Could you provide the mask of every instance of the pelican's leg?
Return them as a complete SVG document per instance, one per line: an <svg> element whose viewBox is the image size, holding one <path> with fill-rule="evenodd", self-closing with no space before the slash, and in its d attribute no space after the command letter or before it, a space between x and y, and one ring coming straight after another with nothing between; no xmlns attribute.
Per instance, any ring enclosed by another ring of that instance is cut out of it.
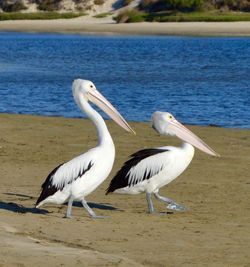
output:
<svg viewBox="0 0 250 267"><path fill-rule="evenodd" d="M146 197L148 205L148 210L150 214L151 212L151 214L155 212L151 196L151 193L146 193Z"/></svg>
<svg viewBox="0 0 250 267"><path fill-rule="evenodd" d="M173 210L179 211L183 211L186 210L185 206L177 203L171 199L170 199L166 197L160 196L158 192L157 192L153 194L155 195L154 196L159 200L168 204L167 208Z"/></svg>
<svg viewBox="0 0 250 267"><path fill-rule="evenodd" d="M91 217L91 218L96 219L100 219L109 218L106 216L97 216L94 211L90 208L85 199L82 199L82 204L83 206L87 211Z"/></svg>
<svg viewBox="0 0 250 267"><path fill-rule="evenodd" d="M169 204L174 204L175 202L173 200L166 197L161 196L157 193L154 193L154 196L159 200L163 202L165 202Z"/></svg>
<svg viewBox="0 0 250 267"><path fill-rule="evenodd" d="M73 198L70 198L68 202L67 212L66 213L65 218L72 218L72 214L71 216L72 212L73 199L74 200Z"/></svg>

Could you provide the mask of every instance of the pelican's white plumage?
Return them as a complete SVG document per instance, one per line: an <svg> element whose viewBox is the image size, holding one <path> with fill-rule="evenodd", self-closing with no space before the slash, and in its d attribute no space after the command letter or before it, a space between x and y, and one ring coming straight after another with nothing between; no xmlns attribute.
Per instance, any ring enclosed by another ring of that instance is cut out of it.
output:
<svg viewBox="0 0 250 267"><path fill-rule="evenodd" d="M187 168L190 163L192 159L194 154L194 150L192 146L185 145L185 148L180 148L169 146L157 148L154 155L150 155L146 158L142 159L137 165L132 167L127 174L128 180L128 186L116 190L115 193L119 193L136 194L144 192L152 193L156 191L160 188L169 183L177 177ZM147 149L137 152L140 153L144 153L148 151Z"/></svg>
<svg viewBox="0 0 250 267"><path fill-rule="evenodd" d="M42 191L36 203L36 207L49 203L62 204L68 201L68 207L66 217L71 217L72 204L74 200L81 200L84 207L93 218L98 218L101 216L96 216L94 212L88 205L85 199L85 197L96 189L108 176L112 168L115 157L115 147L113 141L105 123L101 115L92 108L88 102L89 101L93 102L106 112L110 117L126 130L135 133L125 120L113 106L97 90L94 84L90 81L78 79L74 81L72 88L75 101L81 109L93 122L97 130L99 142L97 147L91 149L85 153L76 157L73 159L56 167L48 176L42 186Z"/></svg>
<svg viewBox="0 0 250 267"><path fill-rule="evenodd" d="M149 211L150 213L154 211L151 195L153 193L156 198L169 204L167 208L178 210L183 210L184 206L178 204L170 199L159 195L159 189L172 181L176 178L188 167L194 156L194 146L207 153L214 156L220 156L198 137L176 120L170 113L164 112L155 112L152 117L152 126L157 132L163 135L175 135L184 141L181 147L168 146L141 150L131 155L131 157L117 173L111 182L107 190L107 193L137 194L145 192L147 198Z"/></svg>

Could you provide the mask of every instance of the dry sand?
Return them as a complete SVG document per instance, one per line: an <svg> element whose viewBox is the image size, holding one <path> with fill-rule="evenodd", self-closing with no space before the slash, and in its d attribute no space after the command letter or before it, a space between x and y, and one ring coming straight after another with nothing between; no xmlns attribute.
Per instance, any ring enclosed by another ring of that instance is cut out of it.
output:
<svg viewBox="0 0 250 267"><path fill-rule="evenodd" d="M79 33L92 34L118 34L133 35L137 34L146 35L175 35L198 36L250 36L250 22L201 22L155 23L145 23L147 22L139 23L117 24L112 21L112 17L97 19L90 16L79 17L81 18L69 19L47 20L35 20L5 21L0 21L0 31L43 32Z"/></svg>
<svg viewBox="0 0 250 267"><path fill-rule="evenodd" d="M95 129L89 121L81 119L51 118L46 117L0 114L0 159L1 164L0 175L0 266L54 266L172 266L250 266L250 215L249 194L250 190L249 165L250 155L249 151L250 139L250 130L242 130L192 126L190 128L221 154L222 158L214 158L197 151L194 159L187 171L179 178L161 190L161 194L169 197L187 206L189 210L185 212L167 212L164 204L154 201L159 214L151 215L147 214L147 207L144 195L129 196L125 195L111 195L105 196L104 192L113 175L127 158L129 154L139 149L179 143L176 139L158 136L147 123L131 123L137 132L137 136L130 135L110 121L108 124L117 148L117 156L113 172L103 184L87 198L97 214L111 216L103 220L92 220L78 202L73 209L73 219L63 219L67 206L48 205L41 210L34 209L34 204L39 193L41 184L51 169L60 163L68 160L96 145Z"/></svg>

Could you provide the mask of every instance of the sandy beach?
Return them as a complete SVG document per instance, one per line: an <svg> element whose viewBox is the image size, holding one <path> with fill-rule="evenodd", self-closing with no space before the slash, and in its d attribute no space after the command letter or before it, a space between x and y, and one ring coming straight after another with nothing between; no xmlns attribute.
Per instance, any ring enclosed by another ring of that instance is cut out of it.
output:
<svg viewBox="0 0 250 267"><path fill-rule="evenodd" d="M116 24L111 17L103 18L94 18L90 16L85 16L80 18L70 19L46 20L26 20L0 21L0 31L29 32L46 32L53 33L51 32L70 33L93 34L98 34L111 35L115 34L124 35L173 35L196 36L250 36L250 22L185 22L159 23L155 22L151 23L144 22L142 23Z"/></svg>
<svg viewBox="0 0 250 267"><path fill-rule="evenodd" d="M96 266L249 266L250 260L250 221L249 192L250 188L249 171L249 158L250 130L245 130L190 126L191 129L223 156L216 159L197 151L193 161L187 171L168 186L161 190L161 194L167 196L188 207L187 212L167 212L164 204L154 201L159 214L151 215L147 214L147 207L144 195L129 196L123 195L105 195L105 190L114 174L131 153L141 148L161 146L171 144L178 145L179 141L173 138L158 136L150 127L148 123L131 123L137 132L136 137L127 133L108 120L108 125L114 139L117 150L116 160L112 173L104 183L94 192L87 199L98 215L106 215L111 217L103 220L92 220L78 202L73 209L73 219L63 219L67 206L46 206L39 210L34 209L34 204L40 191L40 186L51 169L96 145L95 129L89 120L77 119L1 114L0 151L1 164L0 175L1 179L0 196L0 266Z"/></svg>

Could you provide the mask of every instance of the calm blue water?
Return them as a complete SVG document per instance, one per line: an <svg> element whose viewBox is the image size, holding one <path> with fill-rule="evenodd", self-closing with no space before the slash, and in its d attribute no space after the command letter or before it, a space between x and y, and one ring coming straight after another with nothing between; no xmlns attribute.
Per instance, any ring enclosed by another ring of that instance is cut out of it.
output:
<svg viewBox="0 0 250 267"><path fill-rule="evenodd" d="M111 101L128 120L143 121L149 120L152 112L156 110L168 111L172 113L183 122L192 124L205 125L213 124L225 127L250 128L250 38L197 38L175 37L110 37L50 34L0 33L0 112L51 115L70 117L78 117L83 116L73 101L71 90L71 84L74 78L82 78L92 80L103 94Z"/></svg>

